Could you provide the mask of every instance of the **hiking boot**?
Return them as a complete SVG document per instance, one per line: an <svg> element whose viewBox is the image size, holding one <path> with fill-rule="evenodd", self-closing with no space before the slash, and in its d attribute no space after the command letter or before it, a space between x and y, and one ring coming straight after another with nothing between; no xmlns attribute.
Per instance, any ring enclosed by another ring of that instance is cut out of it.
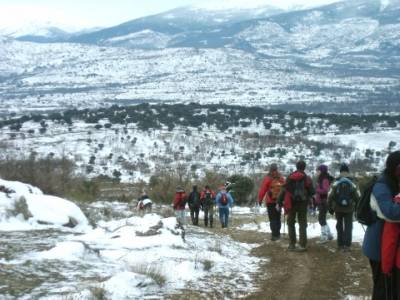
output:
<svg viewBox="0 0 400 300"><path fill-rule="evenodd" d="M271 241L277 241L281 238L278 236L272 236L271 239Z"/></svg>
<svg viewBox="0 0 400 300"><path fill-rule="evenodd" d="M343 246L342 251L343 252L351 252L351 248L348 246Z"/></svg>
<svg viewBox="0 0 400 300"><path fill-rule="evenodd" d="M295 250L298 252L306 252L307 250L307 248L305 247L300 246Z"/></svg>
<svg viewBox="0 0 400 300"><path fill-rule="evenodd" d="M289 244L288 249L288 251L295 251L296 250L296 246L293 244Z"/></svg>

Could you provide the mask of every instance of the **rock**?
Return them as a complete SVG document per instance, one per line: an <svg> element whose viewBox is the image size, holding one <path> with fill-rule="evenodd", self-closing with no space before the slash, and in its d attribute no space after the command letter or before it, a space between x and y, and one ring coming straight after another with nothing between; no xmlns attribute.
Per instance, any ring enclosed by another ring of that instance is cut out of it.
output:
<svg viewBox="0 0 400 300"><path fill-rule="evenodd" d="M163 227L163 223L160 221L159 223L151 227L145 232L141 232L137 231L135 232L137 236L152 236L157 235L162 233L158 230L161 229Z"/></svg>
<svg viewBox="0 0 400 300"><path fill-rule="evenodd" d="M65 227L73 228L77 226L79 222L74 218L73 217L69 217L69 222L65 224L62 225Z"/></svg>

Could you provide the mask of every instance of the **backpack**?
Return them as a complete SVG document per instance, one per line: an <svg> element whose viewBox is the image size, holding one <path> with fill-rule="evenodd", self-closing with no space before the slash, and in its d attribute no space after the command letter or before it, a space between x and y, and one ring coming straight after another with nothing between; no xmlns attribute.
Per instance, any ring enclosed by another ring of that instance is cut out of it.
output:
<svg viewBox="0 0 400 300"><path fill-rule="evenodd" d="M336 205L340 206L341 207L347 207L351 205L352 201L352 197L353 187L352 183L349 179L345 178L341 178L336 185L334 198Z"/></svg>
<svg viewBox="0 0 400 300"><path fill-rule="evenodd" d="M360 200L357 205L356 208L355 212L356 218L359 223L367 226L372 224L376 222L377 218L376 212L372 210L370 204L370 200L372 192L374 186L377 181L377 177L374 177L367 185L365 189L363 191Z"/></svg>
<svg viewBox="0 0 400 300"><path fill-rule="evenodd" d="M200 196L198 192L193 192L191 196L191 206L194 207L199 207L200 205Z"/></svg>
<svg viewBox="0 0 400 300"><path fill-rule="evenodd" d="M306 175L303 179L296 181L294 181L294 186L292 196L294 201L296 202L305 201L306 199L305 187L305 183Z"/></svg>
<svg viewBox="0 0 400 300"><path fill-rule="evenodd" d="M205 192L205 196L204 201L205 205L209 206L210 205L211 205L213 201L211 192L210 191L206 191L208 192Z"/></svg>
<svg viewBox="0 0 400 300"><path fill-rule="evenodd" d="M226 193L222 193L221 195L220 202L222 206L224 206L228 205L228 198Z"/></svg>
<svg viewBox="0 0 400 300"><path fill-rule="evenodd" d="M271 183L269 191L269 196L272 200L276 200L278 197L280 193L282 188L282 184L279 178L274 178Z"/></svg>

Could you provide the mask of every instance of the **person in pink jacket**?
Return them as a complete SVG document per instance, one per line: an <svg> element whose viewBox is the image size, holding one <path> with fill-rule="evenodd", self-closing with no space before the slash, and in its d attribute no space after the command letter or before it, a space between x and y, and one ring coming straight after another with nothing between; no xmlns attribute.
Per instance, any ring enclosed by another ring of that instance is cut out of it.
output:
<svg viewBox="0 0 400 300"><path fill-rule="evenodd" d="M328 173L328 167L325 165L320 165L317 169L317 182L315 192L316 190L315 197L315 203L318 208L319 213L318 218L319 223L321 227L320 243L325 243L329 240L332 240L333 238L332 234L328 225L326 219L328 208L327 198L331 183L333 181L333 177Z"/></svg>

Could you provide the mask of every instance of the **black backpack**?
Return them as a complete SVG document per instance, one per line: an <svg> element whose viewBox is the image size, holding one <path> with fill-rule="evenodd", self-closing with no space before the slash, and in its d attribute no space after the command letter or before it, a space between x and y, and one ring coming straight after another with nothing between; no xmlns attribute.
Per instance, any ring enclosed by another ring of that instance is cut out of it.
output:
<svg viewBox="0 0 400 300"><path fill-rule="evenodd" d="M200 196L198 192L192 192L191 199L191 206L194 207L199 207L200 205Z"/></svg>
<svg viewBox="0 0 400 300"><path fill-rule="evenodd" d="M335 189L335 193L334 197L336 205L340 206L341 207L347 207L351 205L352 201L352 195L354 187L350 179L346 178L340 178L338 182Z"/></svg>
<svg viewBox="0 0 400 300"><path fill-rule="evenodd" d="M367 185L365 189L363 191L360 200L357 205L356 207L356 211L355 212L357 221L362 224L367 226L372 224L376 222L377 218L376 212L374 212L371 208L370 204L370 200L373 189L374 186L377 181L377 177L374 177Z"/></svg>
<svg viewBox="0 0 400 300"><path fill-rule="evenodd" d="M212 195L210 191L206 191L208 192L205 192L204 204L207 206L210 206L213 202Z"/></svg>
<svg viewBox="0 0 400 300"><path fill-rule="evenodd" d="M293 182L293 190L292 197L295 202L305 201L306 199L305 183L306 175L303 179L296 181Z"/></svg>

